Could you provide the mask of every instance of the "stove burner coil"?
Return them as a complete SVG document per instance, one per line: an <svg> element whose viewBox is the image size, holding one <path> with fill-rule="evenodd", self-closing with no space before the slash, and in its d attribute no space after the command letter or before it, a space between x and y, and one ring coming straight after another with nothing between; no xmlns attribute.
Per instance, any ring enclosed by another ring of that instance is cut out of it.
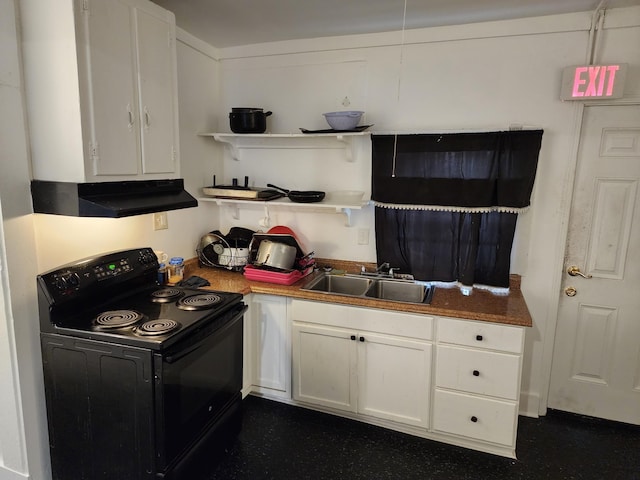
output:
<svg viewBox="0 0 640 480"><path fill-rule="evenodd" d="M170 288L163 288L155 291L151 293L151 301L159 303L167 303L172 301L183 295L181 290L177 288Z"/></svg>
<svg viewBox="0 0 640 480"><path fill-rule="evenodd" d="M153 336L162 335L174 330L179 327L179 323L173 320L169 319L159 319L148 321L136 327L134 331L137 335L146 336Z"/></svg>
<svg viewBox="0 0 640 480"><path fill-rule="evenodd" d="M178 308L185 310L202 310L214 307L216 305L222 302L222 297L218 295L211 293L205 294L196 294L181 298L178 302Z"/></svg>
<svg viewBox="0 0 640 480"><path fill-rule="evenodd" d="M100 314L96 317L95 322L96 326L102 329L115 329L130 326L140 321L144 316L136 311L130 310L115 310L113 311L107 311Z"/></svg>

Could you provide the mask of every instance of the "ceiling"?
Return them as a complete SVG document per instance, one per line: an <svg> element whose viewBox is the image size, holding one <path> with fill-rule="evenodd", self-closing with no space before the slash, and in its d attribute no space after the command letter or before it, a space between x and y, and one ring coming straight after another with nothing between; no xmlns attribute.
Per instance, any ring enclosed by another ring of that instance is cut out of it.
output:
<svg viewBox="0 0 640 480"><path fill-rule="evenodd" d="M174 12L179 27L213 46L221 48L277 41L401 30L404 22L407 29L481 22L596 10L601 0L152 0L156 3ZM640 0L603 0L603 7L612 8L640 5Z"/></svg>

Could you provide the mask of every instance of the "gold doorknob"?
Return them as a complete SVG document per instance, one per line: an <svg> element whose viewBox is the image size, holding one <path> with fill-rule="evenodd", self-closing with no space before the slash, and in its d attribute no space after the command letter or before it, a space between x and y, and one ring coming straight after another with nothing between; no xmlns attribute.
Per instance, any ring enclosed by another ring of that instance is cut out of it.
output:
<svg viewBox="0 0 640 480"><path fill-rule="evenodd" d="M585 274L581 272L579 267L574 265L575 266L571 266L567 269L567 273L571 276L580 276L584 278L588 279L592 278L592 275L588 274L585 275Z"/></svg>
<svg viewBox="0 0 640 480"><path fill-rule="evenodd" d="M577 290L574 287L570 286L566 288L565 289L565 294L570 297L572 297L576 295L577 294Z"/></svg>

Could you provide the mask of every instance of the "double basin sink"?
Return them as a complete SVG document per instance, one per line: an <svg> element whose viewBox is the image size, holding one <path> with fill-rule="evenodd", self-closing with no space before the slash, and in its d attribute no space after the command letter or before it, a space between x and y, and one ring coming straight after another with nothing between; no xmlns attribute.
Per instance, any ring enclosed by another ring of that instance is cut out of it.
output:
<svg viewBox="0 0 640 480"><path fill-rule="evenodd" d="M357 275L332 275L325 273L305 284L301 289L307 291L350 296L416 304L429 304L433 295L434 287L413 281L401 280L386 278L373 278Z"/></svg>

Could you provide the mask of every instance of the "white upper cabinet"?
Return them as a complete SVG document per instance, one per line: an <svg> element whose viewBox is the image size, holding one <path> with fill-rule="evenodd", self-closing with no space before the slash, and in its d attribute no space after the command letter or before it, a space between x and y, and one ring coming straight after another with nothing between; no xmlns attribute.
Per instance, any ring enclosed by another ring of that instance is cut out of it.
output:
<svg viewBox="0 0 640 480"><path fill-rule="evenodd" d="M86 92L87 104L86 122L88 126L85 136L88 147L88 174L103 175L138 175L137 164L130 159L139 154L139 108L137 108L135 67L134 32L131 20L132 10L127 4L117 0L107 4L101 1L92 0L81 14L85 22L84 29L88 47L79 53L80 58L84 57L83 65L87 70L81 69L81 73L87 76L87 85L91 90Z"/></svg>
<svg viewBox="0 0 640 480"><path fill-rule="evenodd" d="M36 179L74 182L172 178L179 177L175 22L173 14L150 2L139 0L78 0L60 3L26 0L23 12L25 75L32 146L33 174Z"/></svg>
<svg viewBox="0 0 640 480"><path fill-rule="evenodd" d="M141 131L142 165L142 174L170 173L177 170L176 156L178 139L177 106L177 89L175 51L175 29L174 24L140 9L135 9L137 32L136 36L138 59L139 120Z"/></svg>

